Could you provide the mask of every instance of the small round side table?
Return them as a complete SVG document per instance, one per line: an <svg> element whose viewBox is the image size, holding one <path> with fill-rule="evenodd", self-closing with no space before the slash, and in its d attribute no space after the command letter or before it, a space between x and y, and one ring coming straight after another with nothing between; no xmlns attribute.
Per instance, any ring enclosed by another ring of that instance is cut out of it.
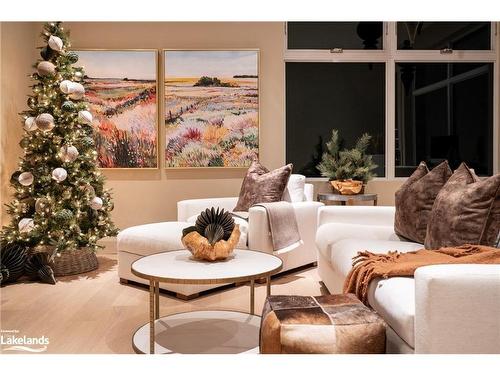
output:
<svg viewBox="0 0 500 375"><path fill-rule="evenodd" d="M318 193L317 197L318 201L326 201L339 202L343 205L353 205L354 202L361 201L373 201L373 205L377 207L377 194L363 194L349 195L345 195L330 193Z"/></svg>

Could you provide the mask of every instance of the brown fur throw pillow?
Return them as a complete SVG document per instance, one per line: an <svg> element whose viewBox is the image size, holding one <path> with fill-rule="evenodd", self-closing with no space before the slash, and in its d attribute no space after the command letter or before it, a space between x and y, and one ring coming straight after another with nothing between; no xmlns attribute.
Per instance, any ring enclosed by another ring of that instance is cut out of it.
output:
<svg viewBox="0 0 500 375"><path fill-rule="evenodd" d="M253 205L259 203L265 203L281 201L285 189L292 171L293 164L289 164L272 171L270 171L257 161L254 161L248 170L242 184L237 204L233 211L247 211Z"/></svg>
<svg viewBox="0 0 500 375"><path fill-rule="evenodd" d="M462 163L438 194L434 203L427 228L425 243L425 249L437 249L441 247L458 246L465 244L478 244L495 247L500 227L500 198L499 194L500 180L500 174L481 180L463 163Z"/></svg>
<svg viewBox="0 0 500 375"><path fill-rule="evenodd" d="M406 239L423 244L425 240L428 221L433 204L439 192L452 174L452 172L446 160L437 166L429 172L426 163L422 161L414 172L397 191L395 195L395 204L396 208L394 229L397 235Z"/></svg>

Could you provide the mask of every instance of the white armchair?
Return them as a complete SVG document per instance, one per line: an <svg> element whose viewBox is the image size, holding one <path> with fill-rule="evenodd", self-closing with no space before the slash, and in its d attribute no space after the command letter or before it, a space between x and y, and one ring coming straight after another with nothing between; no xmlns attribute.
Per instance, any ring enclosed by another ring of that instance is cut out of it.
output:
<svg viewBox="0 0 500 375"><path fill-rule="evenodd" d="M370 285L368 299L370 304L388 324L387 339L387 351L391 353L500 353L500 265L434 265L418 268L413 278L398 277L374 280ZM377 253L384 253L391 250L410 251L422 248L423 244L401 241L393 231L395 207L354 207L331 206L320 208L318 215L318 229L316 239L318 251L318 271L327 288L333 293L341 292L344 280L352 266L352 258L361 250L368 250Z"/></svg>
<svg viewBox="0 0 500 375"><path fill-rule="evenodd" d="M293 199L292 195L292 203L294 207L300 234L303 244L296 248L290 251L276 254L283 260L283 266L282 271L288 270L317 262L317 252L315 242L318 209L324 204L313 201L313 184L305 184L301 202ZM248 217L248 224L244 223L242 224L248 227L242 228L242 233L247 235L248 249L253 250L273 253L273 249L269 229L269 223L265 209L259 206L249 208ZM187 222L193 222L196 216L205 209L211 207L219 207L227 210L232 211L238 201L238 197L227 197L225 198L216 198L194 199L179 201L177 205L178 209L178 221Z"/></svg>

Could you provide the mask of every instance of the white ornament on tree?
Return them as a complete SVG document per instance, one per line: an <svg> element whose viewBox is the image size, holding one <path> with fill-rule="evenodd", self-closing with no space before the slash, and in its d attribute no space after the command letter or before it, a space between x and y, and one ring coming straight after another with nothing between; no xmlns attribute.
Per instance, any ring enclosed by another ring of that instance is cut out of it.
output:
<svg viewBox="0 0 500 375"><path fill-rule="evenodd" d="M53 129L55 125L54 123L54 119L52 115L48 113L43 113L39 115L36 118L35 123L36 121L36 126L41 130L45 132Z"/></svg>
<svg viewBox="0 0 500 375"><path fill-rule="evenodd" d="M93 119L92 115L89 111L83 110L78 112L78 117L80 121L81 122L87 124L91 124Z"/></svg>
<svg viewBox="0 0 500 375"><path fill-rule="evenodd" d="M74 146L68 146L66 145L60 148L60 155L61 159L65 162L72 162L76 160L79 155L79 153L76 147Z"/></svg>
<svg viewBox="0 0 500 375"><path fill-rule="evenodd" d="M23 128L28 132L36 130L37 128L36 122L34 117L29 117L25 119L25 120Z"/></svg>
<svg viewBox="0 0 500 375"><path fill-rule="evenodd" d="M71 86L70 87L69 98L77 100L83 98L85 91L84 87L82 84L73 82Z"/></svg>
<svg viewBox="0 0 500 375"><path fill-rule="evenodd" d="M29 186L33 183L34 179L34 177L32 173L30 172L23 172L18 176L18 180L21 185L25 186Z"/></svg>
<svg viewBox="0 0 500 375"><path fill-rule="evenodd" d="M18 224L18 228L20 233L27 233L33 230L34 228L34 220L31 218L24 218L20 220Z"/></svg>
<svg viewBox="0 0 500 375"><path fill-rule="evenodd" d="M55 168L52 172L52 179L59 183L60 182L64 181L67 177L67 171L63 168Z"/></svg>
<svg viewBox="0 0 500 375"><path fill-rule="evenodd" d="M98 210L102 208L103 206L103 200L99 197L94 197L90 202L90 207L95 210Z"/></svg>
<svg viewBox="0 0 500 375"><path fill-rule="evenodd" d="M72 86L73 84L73 82L69 80L63 80L59 85L60 90L65 94L69 94Z"/></svg>
<svg viewBox="0 0 500 375"><path fill-rule="evenodd" d="M51 49L58 52L61 52L63 48L63 43L62 39L54 35L51 35L48 40L48 44Z"/></svg>
<svg viewBox="0 0 500 375"><path fill-rule="evenodd" d="M56 67L55 66L55 65L48 61L41 61L37 66L37 71L40 76L47 76L55 74Z"/></svg>

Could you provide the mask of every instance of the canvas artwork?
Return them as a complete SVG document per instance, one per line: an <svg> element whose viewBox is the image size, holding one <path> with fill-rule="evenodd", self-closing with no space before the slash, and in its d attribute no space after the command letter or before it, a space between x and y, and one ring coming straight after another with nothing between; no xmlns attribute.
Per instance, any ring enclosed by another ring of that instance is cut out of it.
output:
<svg viewBox="0 0 500 375"><path fill-rule="evenodd" d="M95 128L95 138L98 155L98 160L100 168L158 168L157 89L157 52L153 50L76 50L79 57L79 64L85 68L85 97L93 117L93 124Z"/></svg>
<svg viewBox="0 0 500 375"><path fill-rule="evenodd" d="M168 50L164 52L165 116L165 164L166 168L227 167L248 167L254 159L258 159L259 147L259 95L258 80L259 50L232 50L226 51L204 50Z"/></svg>

